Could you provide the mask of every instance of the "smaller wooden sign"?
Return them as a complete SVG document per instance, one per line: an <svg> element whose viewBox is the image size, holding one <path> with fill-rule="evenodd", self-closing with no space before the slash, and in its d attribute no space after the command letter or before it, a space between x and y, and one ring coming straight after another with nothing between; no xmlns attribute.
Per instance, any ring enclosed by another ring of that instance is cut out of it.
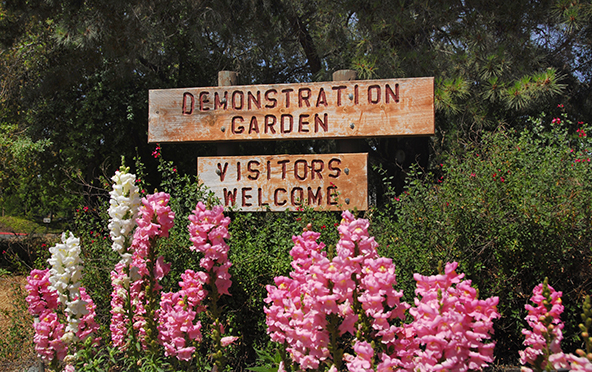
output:
<svg viewBox="0 0 592 372"><path fill-rule="evenodd" d="M367 194L367 164L368 154L364 153L346 154L292 155L213 157L198 158L198 176L200 181L207 186L218 196L225 207L232 206L243 211L270 211L298 210L304 207L311 207L317 210L340 210L351 209L366 210L368 205Z"/></svg>

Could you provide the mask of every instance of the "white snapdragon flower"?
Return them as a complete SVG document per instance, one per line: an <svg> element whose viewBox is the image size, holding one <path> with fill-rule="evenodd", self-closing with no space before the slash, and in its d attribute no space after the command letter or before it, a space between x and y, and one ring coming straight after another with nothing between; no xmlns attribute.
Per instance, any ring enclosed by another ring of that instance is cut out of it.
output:
<svg viewBox="0 0 592 372"><path fill-rule="evenodd" d="M72 355L68 355L64 358L63 362L66 364L72 364L76 362L77 356L76 354Z"/></svg>
<svg viewBox="0 0 592 372"><path fill-rule="evenodd" d="M76 341L76 337L74 333L70 331L65 333L64 334L61 338L61 341L68 345L75 341Z"/></svg>
<svg viewBox="0 0 592 372"><path fill-rule="evenodd" d="M62 234L62 243L48 249L52 255L48 260L51 267L49 273L50 289L55 290L58 294L58 301L66 306L65 311L67 316L68 324L66 328L66 334L71 333L75 334L78 330L79 319L89 312L86 308L87 302L81 299L79 288L83 270L82 261L80 258L80 240L71 233L67 237L65 233Z"/></svg>
<svg viewBox="0 0 592 372"><path fill-rule="evenodd" d="M47 261L51 266L49 280L51 284L50 288L57 291L61 303L66 304L69 295L79 296L78 288L80 279L82 274L82 261L80 258L80 246L79 238L77 238L70 232L68 238L64 232L62 235L62 243L48 249L52 255Z"/></svg>
<svg viewBox="0 0 592 372"><path fill-rule="evenodd" d="M86 308L87 302L79 298L78 298L73 301L68 302L67 305L73 315L84 315L88 314L88 309Z"/></svg>
<svg viewBox="0 0 592 372"><path fill-rule="evenodd" d="M113 189L110 193L110 207L108 211L110 217L110 221L108 226L110 230L110 235L113 242L112 248L121 255L124 260L128 261L126 256L128 245L128 240L131 235L136 224L135 220L137 217L139 208L141 203L139 193L139 188L135 185L136 179L134 174L128 173L129 168L121 167L112 178L113 183Z"/></svg>
<svg viewBox="0 0 592 372"><path fill-rule="evenodd" d="M123 288L119 288L117 291L118 298L119 297L123 299L127 298L128 292Z"/></svg>

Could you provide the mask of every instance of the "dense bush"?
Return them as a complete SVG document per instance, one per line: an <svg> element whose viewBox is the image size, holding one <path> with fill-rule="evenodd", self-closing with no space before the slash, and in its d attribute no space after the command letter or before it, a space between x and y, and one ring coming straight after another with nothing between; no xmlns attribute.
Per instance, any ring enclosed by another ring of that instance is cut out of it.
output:
<svg viewBox="0 0 592 372"><path fill-rule="evenodd" d="M484 137L482 143L466 146L464 153L449 157L436 177L423 175L417 168L410 175L406 191L401 195L391 195L391 203L375 213L373 227L385 255L392 258L398 266L398 277L407 295L412 297L410 277L413 272L429 272L439 260L460 262L460 267L480 290L483 297L499 296L502 318L496 323L496 354L500 363L515 363L523 338L518 331L524 326L524 307L531 289L545 277L549 277L549 283L564 293L566 329L565 349L574 349L578 309L585 294L589 294L592 287L592 165L590 161L592 144L587 134L589 127L583 123L574 123L566 117L529 119L521 132L502 127Z"/></svg>

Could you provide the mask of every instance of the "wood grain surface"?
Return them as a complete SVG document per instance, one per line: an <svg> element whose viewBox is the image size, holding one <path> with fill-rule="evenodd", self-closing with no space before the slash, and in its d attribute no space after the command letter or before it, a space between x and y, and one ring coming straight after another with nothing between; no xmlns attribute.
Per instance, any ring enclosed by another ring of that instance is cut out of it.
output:
<svg viewBox="0 0 592 372"><path fill-rule="evenodd" d="M434 134L434 78L424 78L342 81L289 84L209 87L205 88L181 88L149 91L149 142L239 141L252 140L277 140L323 138L385 137L392 136L422 136Z"/></svg>

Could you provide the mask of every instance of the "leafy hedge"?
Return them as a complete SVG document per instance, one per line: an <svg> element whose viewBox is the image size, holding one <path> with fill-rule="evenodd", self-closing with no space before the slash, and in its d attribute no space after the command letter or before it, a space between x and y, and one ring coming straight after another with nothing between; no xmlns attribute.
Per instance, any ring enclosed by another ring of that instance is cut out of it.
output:
<svg viewBox="0 0 592 372"><path fill-rule="evenodd" d="M480 290L483 297L499 296L502 318L496 323L496 351L498 363L516 363L516 350L523 348L519 330L524 326L524 306L533 287L547 276L551 285L564 293L566 329L565 350L573 349L579 320L579 310L585 294L590 294L592 286L592 164L592 143L587 135L589 127L583 123L575 123L564 117L529 119L522 131L502 128L485 136L480 144L466 146L464 153L451 156L441 166L440 177L425 177L417 168L410 174L407 190L401 195L391 195L391 204L376 212L374 234L379 237L383 253L398 262L398 278L410 297L412 272L429 273L439 260L460 262L460 267Z"/></svg>

